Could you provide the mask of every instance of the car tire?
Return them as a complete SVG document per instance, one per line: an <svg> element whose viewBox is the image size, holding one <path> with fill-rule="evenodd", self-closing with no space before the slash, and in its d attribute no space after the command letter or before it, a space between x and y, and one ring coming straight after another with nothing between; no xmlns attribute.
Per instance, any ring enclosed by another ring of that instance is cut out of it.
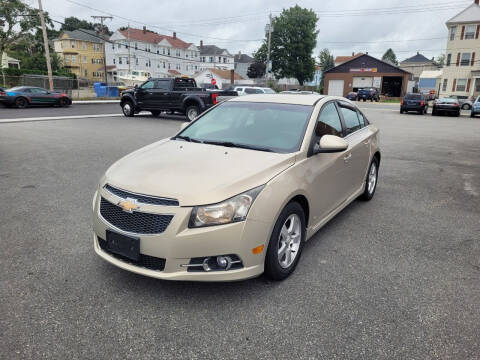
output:
<svg viewBox="0 0 480 360"><path fill-rule="evenodd" d="M18 97L20 98L15 99L15 104L16 108L23 109L27 107L28 107L28 101L27 99L23 97Z"/></svg>
<svg viewBox="0 0 480 360"><path fill-rule="evenodd" d="M133 103L129 100L123 102L122 107L123 114L127 117L133 117L135 112Z"/></svg>
<svg viewBox="0 0 480 360"><path fill-rule="evenodd" d="M434 109L432 109L432 116L436 116L437 114L436 110Z"/></svg>
<svg viewBox="0 0 480 360"><path fill-rule="evenodd" d="M295 269L301 256L306 237L305 213L301 205L296 202L290 202L281 212L275 224L269 243L265 260L265 275L272 280L279 281L288 277Z"/></svg>
<svg viewBox="0 0 480 360"><path fill-rule="evenodd" d="M196 105L191 105L187 107L185 113L188 120L188 121L192 121L196 119L200 113L200 110L198 106Z"/></svg>
<svg viewBox="0 0 480 360"><path fill-rule="evenodd" d="M464 110L469 110L470 108L469 104L465 104L463 105L462 105L461 109Z"/></svg>
<svg viewBox="0 0 480 360"><path fill-rule="evenodd" d="M159 116L161 112L157 110L158 111L151 111L152 116L157 117Z"/></svg>
<svg viewBox="0 0 480 360"><path fill-rule="evenodd" d="M458 111L455 115L456 117L460 117L460 111Z"/></svg>
<svg viewBox="0 0 480 360"><path fill-rule="evenodd" d="M403 114L404 112L404 110L402 109L400 109L400 114Z"/></svg>
<svg viewBox="0 0 480 360"><path fill-rule="evenodd" d="M475 117L475 114L472 112L471 111L470 117L473 118Z"/></svg>
<svg viewBox="0 0 480 360"><path fill-rule="evenodd" d="M65 98L60 98L58 104L61 107L66 107L70 105L68 100Z"/></svg>
<svg viewBox="0 0 480 360"><path fill-rule="evenodd" d="M378 168L379 166L378 161L376 157L373 157L373 158L368 169L367 178L366 176L364 191L360 197L360 199L364 201L368 201L372 199L375 193L376 188L378 181Z"/></svg>

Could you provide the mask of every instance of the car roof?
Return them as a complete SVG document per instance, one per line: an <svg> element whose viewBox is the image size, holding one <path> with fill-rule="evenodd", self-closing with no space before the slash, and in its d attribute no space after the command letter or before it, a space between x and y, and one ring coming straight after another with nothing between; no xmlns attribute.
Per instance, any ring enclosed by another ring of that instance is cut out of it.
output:
<svg viewBox="0 0 480 360"><path fill-rule="evenodd" d="M320 100L325 99L323 98L340 99L348 102L350 101L346 99L341 97L328 96L311 94L305 94L300 96L297 94L287 94L253 94L248 96L242 97L235 97L229 100L235 102L258 102L281 103L287 104L310 105L314 105Z"/></svg>

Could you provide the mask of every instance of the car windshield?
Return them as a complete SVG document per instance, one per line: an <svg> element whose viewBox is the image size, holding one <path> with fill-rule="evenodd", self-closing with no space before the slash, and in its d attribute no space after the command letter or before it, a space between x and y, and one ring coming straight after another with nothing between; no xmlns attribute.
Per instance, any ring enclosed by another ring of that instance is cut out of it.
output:
<svg viewBox="0 0 480 360"><path fill-rule="evenodd" d="M405 99L414 100L421 100L422 96L421 94L407 94L406 96L405 94Z"/></svg>
<svg viewBox="0 0 480 360"><path fill-rule="evenodd" d="M250 148L256 150L270 151L282 153L289 153L299 150L304 137L305 132L313 107L309 106L292 104L263 103L247 102L226 102L211 110L194 122L176 137L188 141L210 143L224 146Z"/></svg>

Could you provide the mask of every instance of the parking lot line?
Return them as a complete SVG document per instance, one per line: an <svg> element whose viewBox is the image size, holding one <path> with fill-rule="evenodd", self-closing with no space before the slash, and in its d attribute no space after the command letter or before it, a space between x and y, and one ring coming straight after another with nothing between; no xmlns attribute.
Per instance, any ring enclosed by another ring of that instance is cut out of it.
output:
<svg viewBox="0 0 480 360"><path fill-rule="evenodd" d="M40 121L63 120L75 119L82 118L93 118L114 117L123 116L123 114L116 113L114 114L101 114L83 115L79 114L79 115L64 116L48 117L34 117L24 118L4 119L0 119L0 123L10 123L23 122Z"/></svg>

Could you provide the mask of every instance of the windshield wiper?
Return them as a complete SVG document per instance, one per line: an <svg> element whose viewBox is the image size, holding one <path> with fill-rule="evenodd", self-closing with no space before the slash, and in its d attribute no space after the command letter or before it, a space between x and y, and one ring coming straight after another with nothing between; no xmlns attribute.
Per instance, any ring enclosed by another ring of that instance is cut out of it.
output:
<svg viewBox="0 0 480 360"><path fill-rule="evenodd" d="M189 142L201 143L203 141L197 140L199 139L192 138L188 136L185 136L179 135L174 138L175 139L181 139L186 141Z"/></svg>
<svg viewBox="0 0 480 360"><path fill-rule="evenodd" d="M273 150L268 148L259 146L245 144L230 142L232 141L212 141L206 140L202 142L206 144L207 144L223 146L227 147L231 147L247 149L254 150L269 152L273 152Z"/></svg>

